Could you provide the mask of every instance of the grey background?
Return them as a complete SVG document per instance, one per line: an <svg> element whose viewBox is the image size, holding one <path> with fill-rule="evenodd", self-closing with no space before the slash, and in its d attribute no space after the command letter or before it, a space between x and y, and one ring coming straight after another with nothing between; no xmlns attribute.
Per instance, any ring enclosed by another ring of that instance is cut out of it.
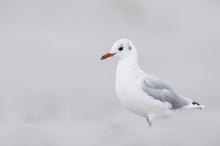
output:
<svg viewBox="0 0 220 146"><path fill-rule="evenodd" d="M135 145L144 146L149 145L153 146L166 145L172 146L207 145L216 146L220 145L220 114L219 102L220 72L219 60L220 54L220 1L216 0L92 0L85 1L63 0L0 0L0 7L0 141L0 145L5 146L71 146L75 145L82 146L131 146ZM172 118L155 121L152 128L148 128L145 120L125 110L120 104L116 96L114 88L115 72L117 62L116 58L101 62L100 58L102 54L107 52L115 41L121 38L128 38L133 41L139 51L139 62L145 71L158 77L165 81L181 94L194 99L208 106L204 110L190 111L177 114Z"/></svg>

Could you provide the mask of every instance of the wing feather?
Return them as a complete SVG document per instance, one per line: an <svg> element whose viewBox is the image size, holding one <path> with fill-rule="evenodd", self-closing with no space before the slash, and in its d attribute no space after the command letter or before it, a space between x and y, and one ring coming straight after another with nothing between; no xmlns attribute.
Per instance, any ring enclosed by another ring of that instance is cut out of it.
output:
<svg viewBox="0 0 220 146"><path fill-rule="evenodd" d="M155 99L165 103L166 102L172 105L172 109L177 109L182 107L188 104L188 101L181 97L177 95L175 91L170 87L169 86L158 79L151 77L152 78L148 78L144 79L143 84L143 91L149 96Z"/></svg>

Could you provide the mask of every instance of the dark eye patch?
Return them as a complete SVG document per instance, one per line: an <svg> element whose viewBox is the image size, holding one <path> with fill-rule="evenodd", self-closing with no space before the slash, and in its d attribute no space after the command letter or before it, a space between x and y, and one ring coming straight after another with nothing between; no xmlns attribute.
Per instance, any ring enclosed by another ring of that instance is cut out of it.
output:
<svg viewBox="0 0 220 146"><path fill-rule="evenodd" d="M118 50L121 51L123 50L123 47L119 47Z"/></svg>
<svg viewBox="0 0 220 146"><path fill-rule="evenodd" d="M132 48L131 46L128 47L130 51Z"/></svg>

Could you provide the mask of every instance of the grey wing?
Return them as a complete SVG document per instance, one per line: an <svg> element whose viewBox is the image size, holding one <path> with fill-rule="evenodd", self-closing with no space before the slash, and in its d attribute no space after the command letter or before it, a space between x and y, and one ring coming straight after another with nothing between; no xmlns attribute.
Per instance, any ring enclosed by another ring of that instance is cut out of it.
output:
<svg viewBox="0 0 220 146"><path fill-rule="evenodd" d="M158 100L165 103L166 102L172 105L172 109L177 109L185 106L189 104L189 101L177 95L175 91L166 84L155 78L148 78L143 80L143 86L142 84L143 90L147 95L148 95L156 100Z"/></svg>

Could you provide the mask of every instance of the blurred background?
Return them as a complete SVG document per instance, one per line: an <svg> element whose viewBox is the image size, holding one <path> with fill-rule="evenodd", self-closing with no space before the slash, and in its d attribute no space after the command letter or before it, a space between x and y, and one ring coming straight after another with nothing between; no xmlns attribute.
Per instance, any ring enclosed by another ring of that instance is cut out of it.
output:
<svg viewBox="0 0 220 146"><path fill-rule="evenodd" d="M136 145L143 146L162 146L166 145L173 146L206 145L220 146L220 109L219 105L220 99L219 95L220 79L220 1L216 0L94 0L87 1L65 0L0 0L0 7L0 131L0 145L5 146L71 146L75 145L82 146L132 146ZM139 52L139 61L141 66L145 71L158 77L168 83L180 94L207 105L207 109L183 112L169 119L163 119L153 122L153 127L148 129L146 120L133 114L121 106L115 94L115 74L117 58L104 61L100 61L100 57L110 49L114 42L121 38L127 38L133 41Z"/></svg>

